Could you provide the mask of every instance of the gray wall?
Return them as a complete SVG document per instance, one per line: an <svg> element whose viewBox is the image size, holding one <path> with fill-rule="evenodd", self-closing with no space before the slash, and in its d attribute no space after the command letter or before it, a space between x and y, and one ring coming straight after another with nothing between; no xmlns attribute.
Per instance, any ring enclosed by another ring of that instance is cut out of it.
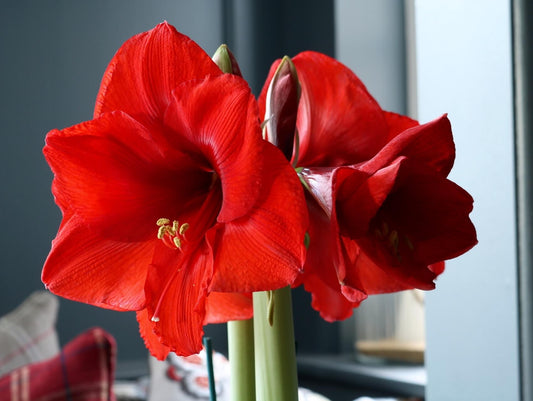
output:
<svg viewBox="0 0 533 401"><path fill-rule="evenodd" d="M7 313L21 302L34 290L43 288L40 279L41 269L60 221L60 212L53 202L50 190L52 175L42 155L45 133L52 128L62 128L91 118L95 99L102 75L113 54L126 39L139 32L146 31L165 19L193 38L210 54L215 51L222 39L221 0L157 0L152 1L138 0L20 0L0 2L0 178L1 182L0 215L0 315ZM139 337L134 314L107 311L61 299L58 326L62 343L66 342L88 327L99 325L110 331L116 338L119 345L119 358L123 360L144 357L146 352Z"/></svg>

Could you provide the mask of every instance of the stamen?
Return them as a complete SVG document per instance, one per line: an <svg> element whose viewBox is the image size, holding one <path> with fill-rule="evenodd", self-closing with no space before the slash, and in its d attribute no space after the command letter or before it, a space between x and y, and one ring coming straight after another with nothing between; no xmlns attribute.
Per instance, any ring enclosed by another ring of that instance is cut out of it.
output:
<svg viewBox="0 0 533 401"><path fill-rule="evenodd" d="M156 223L158 225L156 226L161 226L168 225L170 222L170 220L166 218L162 218L158 219Z"/></svg>
<svg viewBox="0 0 533 401"><path fill-rule="evenodd" d="M179 227L179 222L176 220L173 221L172 229L172 233L174 236L178 232L180 228Z"/></svg>
<svg viewBox="0 0 533 401"><path fill-rule="evenodd" d="M189 224L187 223L185 223L179 228L178 232L180 236L181 235L183 236L185 232L189 229Z"/></svg>
<svg viewBox="0 0 533 401"><path fill-rule="evenodd" d="M185 223L180 226L179 222L175 219L170 225L170 219L165 218L161 218L157 220L156 224L158 227L157 238L163 241L167 245L172 248L177 247L175 248L181 249L182 244L182 240L185 239L184 233L189 229L189 224Z"/></svg>
<svg viewBox="0 0 533 401"><path fill-rule="evenodd" d="M152 322L159 322L160 320L160 318L154 315L151 319Z"/></svg>
<svg viewBox="0 0 533 401"><path fill-rule="evenodd" d="M160 226L158 230L157 238L161 240L162 240L164 236L167 231L168 226Z"/></svg>

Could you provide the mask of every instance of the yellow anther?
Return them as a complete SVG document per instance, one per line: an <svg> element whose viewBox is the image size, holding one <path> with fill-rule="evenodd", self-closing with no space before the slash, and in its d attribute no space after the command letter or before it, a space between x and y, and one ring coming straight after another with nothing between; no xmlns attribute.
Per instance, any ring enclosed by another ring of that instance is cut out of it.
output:
<svg viewBox="0 0 533 401"><path fill-rule="evenodd" d="M168 225L170 222L171 221L167 218L162 218L158 219L156 223L158 225L156 226L161 226Z"/></svg>
<svg viewBox="0 0 533 401"><path fill-rule="evenodd" d="M179 233L179 235L183 235L189 228L189 224L187 223L183 223L185 224L182 224L178 231Z"/></svg>
<svg viewBox="0 0 533 401"><path fill-rule="evenodd" d="M177 220L173 220L171 225L170 219L164 218L159 218L156 223L158 227L157 238L161 240L165 243L170 246L173 244L176 248L181 249L182 243L183 238L184 240L184 234L189 227L189 223L185 223L180 226L179 222Z"/></svg>
<svg viewBox="0 0 533 401"><path fill-rule="evenodd" d="M172 234L175 235L176 235L176 234L179 230L179 222L176 220L173 221L172 230Z"/></svg>
<svg viewBox="0 0 533 401"><path fill-rule="evenodd" d="M157 238L161 240L164 236L168 228L168 226L160 226L158 230L157 237Z"/></svg>

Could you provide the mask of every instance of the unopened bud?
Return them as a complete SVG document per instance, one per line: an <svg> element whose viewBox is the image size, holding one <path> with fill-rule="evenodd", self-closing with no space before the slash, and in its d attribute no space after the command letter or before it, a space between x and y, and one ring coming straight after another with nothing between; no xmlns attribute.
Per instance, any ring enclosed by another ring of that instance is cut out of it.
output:
<svg viewBox="0 0 533 401"><path fill-rule="evenodd" d="M212 59L222 72L228 73L242 77L240 69L236 59L232 53L225 44L221 44L216 51L212 58Z"/></svg>
<svg viewBox="0 0 533 401"><path fill-rule="evenodd" d="M278 147L283 153L289 161L293 158L293 151L296 132L296 124L298 107L301 91L301 87L298 78L296 68L290 58L285 56L279 65L271 81L267 91L266 100L265 123L266 121L266 139ZM293 160L293 164L296 164L296 160Z"/></svg>

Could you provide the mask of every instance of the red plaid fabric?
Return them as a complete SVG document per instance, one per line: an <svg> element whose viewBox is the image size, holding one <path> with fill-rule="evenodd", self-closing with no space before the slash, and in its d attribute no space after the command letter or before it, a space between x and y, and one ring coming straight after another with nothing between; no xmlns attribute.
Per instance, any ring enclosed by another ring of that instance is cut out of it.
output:
<svg viewBox="0 0 533 401"><path fill-rule="evenodd" d="M11 372L0 379L0 401L109 401L114 400L112 386L114 375L116 351L115 342L111 335L99 328L93 328L78 336L64 347L60 354L53 358L42 362L26 365Z"/></svg>

